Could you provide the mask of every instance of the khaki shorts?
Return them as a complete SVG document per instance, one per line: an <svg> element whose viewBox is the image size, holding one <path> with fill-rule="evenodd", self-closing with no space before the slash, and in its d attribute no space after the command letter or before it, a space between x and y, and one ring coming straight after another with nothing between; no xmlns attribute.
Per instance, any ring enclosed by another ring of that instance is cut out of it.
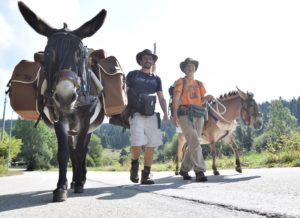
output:
<svg viewBox="0 0 300 218"><path fill-rule="evenodd" d="M158 127L158 123L156 113L152 116L143 116L139 114L141 113L135 113L132 118L130 116L129 120L130 128L130 133L131 145L134 146L142 146L155 147L159 146L163 144L162 139L162 133L160 129Z"/></svg>

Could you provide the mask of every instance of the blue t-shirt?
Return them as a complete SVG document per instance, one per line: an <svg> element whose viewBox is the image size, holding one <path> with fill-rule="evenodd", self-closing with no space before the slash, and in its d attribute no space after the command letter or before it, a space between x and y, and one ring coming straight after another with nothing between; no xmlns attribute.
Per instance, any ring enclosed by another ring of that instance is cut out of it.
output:
<svg viewBox="0 0 300 218"><path fill-rule="evenodd" d="M160 77L156 75L152 74L145 73L139 70L135 70L128 73L126 77L127 85L129 87L134 89L136 93L141 94L153 94L159 91L162 91L162 85Z"/></svg>

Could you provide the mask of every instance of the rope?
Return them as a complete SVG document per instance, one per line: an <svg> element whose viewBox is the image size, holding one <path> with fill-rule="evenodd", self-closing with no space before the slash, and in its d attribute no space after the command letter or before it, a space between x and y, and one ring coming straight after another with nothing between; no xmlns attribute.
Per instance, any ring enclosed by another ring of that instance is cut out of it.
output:
<svg viewBox="0 0 300 218"><path fill-rule="evenodd" d="M223 115L225 114L227 109L226 108L217 98L214 98L214 99L216 102L216 110L213 108L211 104L208 104L209 108L214 112L224 121L228 123L233 123L229 121L226 119L225 119ZM224 109L223 112L220 112L219 107L219 105Z"/></svg>

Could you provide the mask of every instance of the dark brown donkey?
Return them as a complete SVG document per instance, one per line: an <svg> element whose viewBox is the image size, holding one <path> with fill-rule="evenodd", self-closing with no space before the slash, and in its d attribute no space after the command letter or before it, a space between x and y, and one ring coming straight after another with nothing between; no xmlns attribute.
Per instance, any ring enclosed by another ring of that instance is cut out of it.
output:
<svg viewBox="0 0 300 218"><path fill-rule="evenodd" d="M87 49L83 46L82 39L91 36L99 30L105 20L106 14L105 10L100 11L96 16L77 29L72 31L66 25L61 29L52 28L32 11L23 3L19 1L18 5L21 13L29 25L38 33L49 38L44 53L44 59L42 63L44 69L45 79L41 92L43 99L43 105L41 111L44 121L54 127L58 143L58 152L57 156L59 165L59 178L57 183L57 187L53 192L53 202L65 201L67 198L67 188L68 184L66 175L67 171L67 164L70 156L72 162L74 190L75 193L81 193L86 180L86 162L87 146L90 140L91 132L99 126L103 120L104 115L101 100L99 97L103 88L99 80L92 71L88 69Z"/></svg>

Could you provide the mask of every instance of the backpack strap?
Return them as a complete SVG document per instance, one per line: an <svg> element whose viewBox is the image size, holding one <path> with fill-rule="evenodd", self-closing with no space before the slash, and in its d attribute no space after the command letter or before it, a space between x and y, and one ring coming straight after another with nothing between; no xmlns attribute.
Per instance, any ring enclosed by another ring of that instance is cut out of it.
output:
<svg viewBox="0 0 300 218"><path fill-rule="evenodd" d="M183 83L181 95L182 96L184 91L187 84L187 80L184 76L183 79L182 77ZM200 98L202 96L201 83L199 80L196 80L198 87L200 91Z"/></svg>
<svg viewBox="0 0 300 218"><path fill-rule="evenodd" d="M201 83L200 81L196 80L197 83L200 91L200 97L202 97Z"/></svg>

